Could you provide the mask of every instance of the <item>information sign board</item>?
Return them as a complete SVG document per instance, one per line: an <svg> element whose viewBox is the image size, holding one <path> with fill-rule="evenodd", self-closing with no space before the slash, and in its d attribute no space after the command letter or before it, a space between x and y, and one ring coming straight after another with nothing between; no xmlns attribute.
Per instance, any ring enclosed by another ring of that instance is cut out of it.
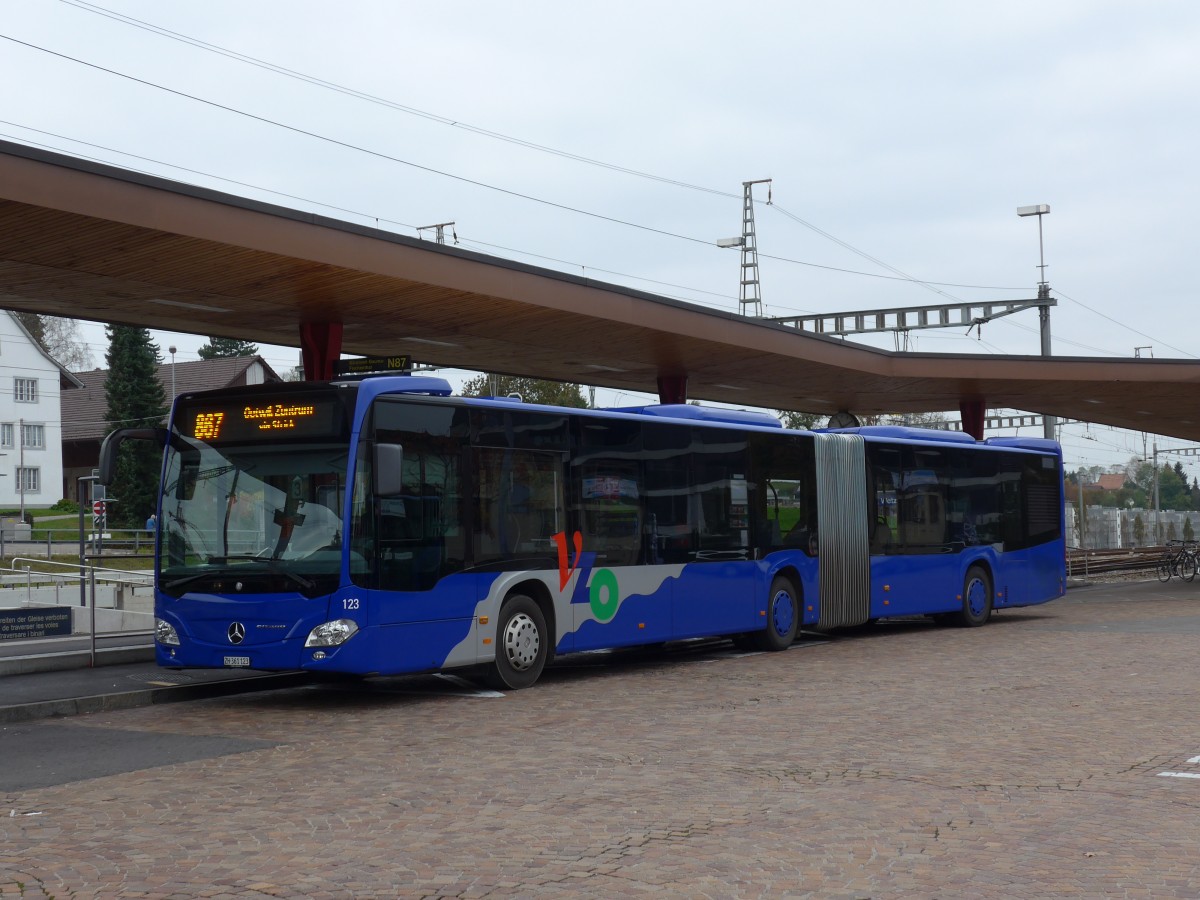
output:
<svg viewBox="0 0 1200 900"><path fill-rule="evenodd" d="M30 607L26 608L0 609L0 640L40 638L58 636L69 636L72 632L72 610L66 607Z"/></svg>

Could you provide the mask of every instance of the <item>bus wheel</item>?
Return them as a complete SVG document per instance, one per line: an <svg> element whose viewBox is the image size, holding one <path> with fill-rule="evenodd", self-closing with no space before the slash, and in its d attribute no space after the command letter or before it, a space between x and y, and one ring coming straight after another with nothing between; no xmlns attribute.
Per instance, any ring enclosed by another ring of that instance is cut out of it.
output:
<svg viewBox="0 0 1200 900"><path fill-rule="evenodd" d="M964 627L978 627L986 624L990 617L993 608L992 589L990 579L986 571L978 566L972 566L967 570L963 591L962 609L958 616L958 624Z"/></svg>
<svg viewBox="0 0 1200 900"><path fill-rule="evenodd" d="M495 662L489 667L488 682L498 689L519 689L531 686L540 676L548 656L549 644L545 619L538 605L527 595L514 594L507 599L501 609L497 624Z"/></svg>
<svg viewBox="0 0 1200 900"><path fill-rule="evenodd" d="M799 626L800 608L795 587L790 580L782 576L776 576L771 585L767 610L767 628L755 634L757 648L766 651L778 651L787 649L795 640Z"/></svg>

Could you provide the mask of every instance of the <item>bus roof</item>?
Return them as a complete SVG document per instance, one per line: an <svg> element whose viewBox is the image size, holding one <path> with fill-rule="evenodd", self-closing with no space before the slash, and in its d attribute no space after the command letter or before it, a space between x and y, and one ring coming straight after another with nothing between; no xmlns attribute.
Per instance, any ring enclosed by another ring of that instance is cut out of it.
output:
<svg viewBox="0 0 1200 900"><path fill-rule="evenodd" d="M364 375L354 375L335 379L332 383L348 382L353 383L368 383L377 389L377 393L407 393L437 396L451 396L454 390L446 379L437 377L423 376L368 373Z"/></svg>
<svg viewBox="0 0 1200 900"><path fill-rule="evenodd" d="M876 425L834 429L817 429L818 433L834 433L857 434L867 437L872 437L968 444L976 444L975 439L968 434L939 429L894 425Z"/></svg>
<svg viewBox="0 0 1200 900"><path fill-rule="evenodd" d="M966 433L939 429L894 425L877 425L838 429L814 429L814 433L834 433L857 434L867 438L999 447L1062 454L1057 442L1042 438L1026 437L996 437L978 441ZM780 429L784 427L777 418L767 413L749 410L708 407L691 404L666 404L570 410L579 413L642 416L753 428ZM353 377L339 380L369 385L371 395L386 394L406 394L446 397L453 396L452 388L445 378L410 375L374 375L367 378ZM524 405L524 401L518 396L504 397L458 397L469 403ZM566 408L527 403L530 408L553 409Z"/></svg>
<svg viewBox="0 0 1200 900"><path fill-rule="evenodd" d="M608 408L576 408L527 403L519 395L503 396L459 396L453 398L466 404L500 407L524 407L534 410L555 410L587 415L642 416L753 428L783 429L780 421L770 414L754 411L699 406L691 404L652 405ZM422 395L449 399L453 394L450 384L444 378L380 373L339 379L331 384L354 384L367 391L370 398L387 394Z"/></svg>
<svg viewBox="0 0 1200 900"><path fill-rule="evenodd" d="M706 407L689 404L669 404L631 407L619 407L605 408L603 411L677 419L685 419L719 423L772 428L783 428L779 420L770 414L753 411Z"/></svg>
<svg viewBox="0 0 1200 900"><path fill-rule="evenodd" d="M836 433L859 434L867 438L945 443L1026 450L1061 455L1061 446L1055 441L1043 438L1014 436L987 438L979 442L968 434L940 429L890 425L837 429L819 429L817 433Z"/></svg>

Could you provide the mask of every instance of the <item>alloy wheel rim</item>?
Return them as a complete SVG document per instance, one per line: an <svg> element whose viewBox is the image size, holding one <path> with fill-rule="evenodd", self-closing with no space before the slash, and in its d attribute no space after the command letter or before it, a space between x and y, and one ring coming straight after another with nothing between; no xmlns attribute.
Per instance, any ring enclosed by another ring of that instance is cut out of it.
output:
<svg viewBox="0 0 1200 900"><path fill-rule="evenodd" d="M522 671L529 669L535 662L540 652L540 637L536 624L530 616L524 613L518 613L509 620L506 626L503 639L505 655L509 663L515 670Z"/></svg>

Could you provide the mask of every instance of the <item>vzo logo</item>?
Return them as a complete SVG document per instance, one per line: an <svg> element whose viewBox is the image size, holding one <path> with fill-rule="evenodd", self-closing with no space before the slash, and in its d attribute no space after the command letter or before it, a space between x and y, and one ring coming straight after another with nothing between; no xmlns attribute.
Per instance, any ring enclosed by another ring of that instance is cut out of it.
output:
<svg viewBox="0 0 1200 900"><path fill-rule="evenodd" d="M613 619L620 605L620 595L617 577L611 569L598 569L591 573L596 553L584 553L582 549L583 543L581 532L575 531L571 537L574 552L572 564L568 559L568 540L566 532L556 533L552 537L558 549L560 592L565 590L574 573L580 572L570 603L589 603L592 613L599 622L606 623ZM589 572L591 577L589 586Z"/></svg>

